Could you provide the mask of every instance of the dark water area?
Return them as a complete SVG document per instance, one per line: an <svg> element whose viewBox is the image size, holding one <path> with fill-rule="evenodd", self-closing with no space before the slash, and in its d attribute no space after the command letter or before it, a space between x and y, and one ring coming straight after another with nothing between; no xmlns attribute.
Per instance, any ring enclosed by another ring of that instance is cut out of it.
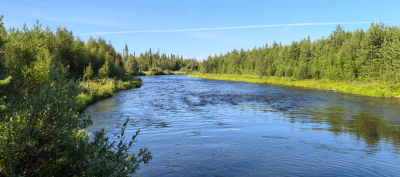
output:
<svg viewBox="0 0 400 177"><path fill-rule="evenodd" d="M154 158L148 165L142 165L136 175L145 176L314 176L400 176L400 100L388 98L375 98L342 93L283 86L251 83L209 80L186 77L184 74L170 76L142 76L144 86L134 91L122 91L107 99L99 101L86 109L85 114L93 117L94 125L88 128L89 133L105 128L107 135L116 140L126 119L130 118L129 126L125 133L132 136L138 129L142 129L131 152L138 152L139 148L148 147Z"/></svg>

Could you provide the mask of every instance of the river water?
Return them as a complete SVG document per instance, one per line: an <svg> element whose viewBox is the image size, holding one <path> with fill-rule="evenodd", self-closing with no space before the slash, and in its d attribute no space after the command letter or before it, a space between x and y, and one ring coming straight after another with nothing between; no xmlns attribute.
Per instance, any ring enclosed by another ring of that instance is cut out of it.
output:
<svg viewBox="0 0 400 177"><path fill-rule="evenodd" d="M109 98L100 101L88 107L84 113L91 116L95 124L87 129L90 133L105 127L107 135L115 140L120 133L122 124L130 117L126 134L133 135L137 129L142 129L131 152L137 153L140 147L148 147L153 156L148 165L141 165L136 175L145 176L314 176L400 176L400 101L396 99L374 98L342 93L274 85L226 81L208 80L187 77L183 75L174 75L170 76L142 76L144 86L134 91L122 91Z"/></svg>

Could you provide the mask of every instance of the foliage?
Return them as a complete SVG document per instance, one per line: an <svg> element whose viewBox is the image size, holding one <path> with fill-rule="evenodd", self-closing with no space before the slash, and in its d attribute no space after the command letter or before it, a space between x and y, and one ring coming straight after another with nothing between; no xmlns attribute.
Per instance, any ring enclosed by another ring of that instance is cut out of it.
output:
<svg viewBox="0 0 400 177"><path fill-rule="evenodd" d="M81 92L77 97L77 102L81 103L80 108L77 110L82 111L86 108L86 106L93 103L94 102L101 99L112 96L115 92L122 90L126 90L141 87L142 83L142 81L140 78L136 78L131 80L123 81L110 78L104 78L106 79L101 79L89 80L81 82L80 85L82 88Z"/></svg>
<svg viewBox="0 0 400 177"><path fill-rule="evenodd" d="M3 87L4 87L8 84L9 84L12 78L11 76L7 77L6 79L2 80L0 80L0 111L4 110L6 107L4 100L4 99L8 98L6 96L2 94L2 91L1 91Z"/></svg>
<svg viewBox="0 0 400 177"><path fill-rule="evenodd" d="M109 72L109 66L107 61L99 70L99 72L98 76L101 78L108 78L109 74L110 70Z"/></svg>
<svg viewBox="0 0 400 177"><path fill-rule="evenodd" d="M5 88L10 82L12 77L10 76L8 76L7 78L3 78L7 75L6 74L4 71L4 64L3 66L4 58L4 52L2 49L2 47L6 42L3 38L5 30L2 21L3 17L1 14L0 19L0 110L1 112L4 108L5 110L5 105L4 100L6 97L3 92L4 92Z"/></svg>
<svg viewBox="0 0 400 177"><path fill-rule="evenodd" d="M382 84L397 84L396 89L398 88L400 81L400 28L393 26L386 26L382 23L378 24L372 24L368 30L357 29L352 32L345 31L339 24L329 37L318 39L312 42L309 37L298 41L294 41L289 45L283 45L275 42L271 45L266 44L265 46L246 51L242 50L234 50L224 55L209 56L201 65L199 70L203 73L218 74L236 74L285 77L293 78L298 80L309 79L326 79L334 81L355 81L378 82Z"/></svg>
<svg viewBox="0 0 400 177"><path fill-rule="evenodd" d="M60 27L54 32L48 27L44 29L38 20L31 29L24 25L21 29L13 28L6 30L0 19L0 79L4 78L4 74L10 75L14 78L8 86L15 96L23 94L26 89L33 86L39 86L41 83L48 82L47 71L60 63L65 67L69 66L70 78L82 78L85 80L98 77L104 78L108 77L120 79L130 75L130 77L140 75L139 71L147 71L151 68L158 67L162 70L178 71L182 68L187 68L192 71L197 69L199 64L196 59L183 59L183 57L178 55L172 55L160 54L160 52L152 53L151 49L138 57L130 53L127 44L125 47L122 54L116 51L111 43L102 38L95 39L91 37L85 42L73 35L72 31Z"/></svg>
<svg viewBox="0 0 400 177"><path fill-rule="evenodd" d="M161 55L159 51L155 52L157 53L152 53L151 48L146 52L143 54L142 52L140 55L137 59L138 65L140 70L143 71L150 71L151 69L156 67L163 71L167 69L171 71L178 71L182 69L182 68L186 68L191 71L196 71L199 67L199 62L195 59L183 59L183 56L175 55L173 54L169 55L162 53Z"/></svg>
<svg viewBox="0 0 400 177"><path fill-rule="evenodd" d="M124 135L127 123L123 126L119 144L112 142L106 137L103 130L99 132L90 140L89 135L82 129L91 124L90 118L84 119L80 113L88 104L96 100L112 95L115 91L140 87L142 81L125 75L124 63L121 61L122 55L116 52L110 43L101 38L97 40L90 38L87 44L79 39L74 37L70 31L60 28L54 33L47 27L44 31L38 21L31 30L24 26L21 30L12 28L5 30L0 16L0 176L54 176L62 174L64 176L127 176L134 173L138 168L140 163L147 163L152 157L147 148L141 149L138 155L128 152L139 131L129 141ZM83 77L86 81L81 83L96 82L97 90L90 87L83 88L77 84L79 80L73 79ZM109 76L115 79L106 78L91 80L100 76L105 77Z"/></svg>
<svg viewBox="0 0 400 177"><path fill-rule="evenodd" d="M175 74L170 71L171 70L166 69L165 69L164 73L167 75L170 75Z"/></svg>
<svg viewBox="0 0 400 177"><path fill-rule="evenodd" d="M93 74L93 70L91 66L91 63L89 63L89 66L85 69L83 77L84 80L90 80L93 76L94 72Z"/></svg>
<svg viewBox="0 0 400 177"><path fill-rule="evenodd" d="M135 58L131 55L125 62L125 67L127 75L131 76L135 76L138 75L139 70L138 65L138 63Z"/></svg>
<svg viewBox="0 0 400 177"><path fill-rule="evenodd" d="M138 76L146 76L146 73L142 72L144 71L139 71L138 74Z"/></svg>
<svg viewBox="0 0 400 177"><path fill-rule="evenodd" d="M259 83L277 84L284 85L302 87L335 91L364 95L380 97L398 97L400 94L400 87L396 84L386 84L384 85L377 82L351 81L334 81L327 79L308 79L298 80L294 78L288 77L278 77L250 75L228 74L191 74L187 77L196 77L206 79L237 81Z"/></svg>
<svg viewBox="0 0 400 177"><path fill-rule="evenodd" d="M141 149L138 155L127 153L139 132L139 131L125 144L124 130L126 129L127 122L124 123L118 146L114 142L110 143L104 135L104 130L96 132L93 140L89 140L89 135L81 130L92 123L90 119L83 119L82 115L76 113L80 103L76 99L81 90L74 80L67 79L68 72L67 68L60 70L52 69L49 73L52 81L48 84L43 84L38 94L30 94L28 89L24 97L24 101L14 106L13 111L7 116L1 120L0 129L0 175L19 176L53 176L61 174L68 176L126 176L133 173L138 169L139 163L147 163L152 157L147 148Z"/></svg>
<svg viewBox="0 0 400 177"><path fill-rule="evenodd" d="M161 68L155 67L153 68L151 68L150 71L150 75L166 75L166 74Z"/></svg>

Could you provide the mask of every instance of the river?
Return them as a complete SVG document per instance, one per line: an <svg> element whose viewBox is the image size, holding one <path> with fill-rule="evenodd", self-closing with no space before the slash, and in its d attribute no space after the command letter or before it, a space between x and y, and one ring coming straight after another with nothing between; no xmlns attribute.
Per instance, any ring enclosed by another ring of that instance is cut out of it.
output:
<svg viewBox="0 0 400 177"><path fill-rule="evenodd" d="M171 75L169 76L148 76L142 77L144 85L135 91L122 91L109 98L99 101L85 109L85 115L91 115L94 123L86 130L93 132L105 127L107 135L114 139L119 135L123 123L130 117L129 125L125 133L131 136L139 129L141 130L132 152L138 153L139 148L148 147L153 156L148 165L141 165L136 175L145 176L314 176L400 176L400 100L391 98L375 98L322 90L316 90L285 86L239 82L208 80L187 77L186 75Z"/></svg>

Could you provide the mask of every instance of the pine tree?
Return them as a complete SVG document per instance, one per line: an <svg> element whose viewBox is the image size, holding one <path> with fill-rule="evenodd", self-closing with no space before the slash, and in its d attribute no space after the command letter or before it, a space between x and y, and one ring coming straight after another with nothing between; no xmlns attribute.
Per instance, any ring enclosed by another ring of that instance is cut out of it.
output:
<svg viewBox="0 0 400 177"><path fill-rule="evenodd" d="M89 66L85 69L83 77L83 80L90 80L93 76L94 72L93 74L93 70L91 66L91 63L89 63Z"/></svg>
<svg viewBox="0 0 400 177"><path fill-rule="evenodd" d="M108 62L107 62L99 69L98 76L101 78L106 78L110 75L109 74L110 71Z"/></svg>
<svg viewBox="0 0 400 177"><path fill-rule="evenodd" d="M368 78L371 79L377 77L381 63L380 57L379 59L380 53L379 48L380 48L383 41L383 33L382 26L379 24L373 24L372 22L371 26L365 34L365 35L361 44L361 49L362 53L361 56L363 63L363 65L361 69L361 74L362 74L364 78Z"/></svg>
<svg viewBox="0 0 400 177"><path fill-rule="evenodd" d="M129 53L129 50L127 45L126 43L124 50L124 57L128 57Z"/></svg>

